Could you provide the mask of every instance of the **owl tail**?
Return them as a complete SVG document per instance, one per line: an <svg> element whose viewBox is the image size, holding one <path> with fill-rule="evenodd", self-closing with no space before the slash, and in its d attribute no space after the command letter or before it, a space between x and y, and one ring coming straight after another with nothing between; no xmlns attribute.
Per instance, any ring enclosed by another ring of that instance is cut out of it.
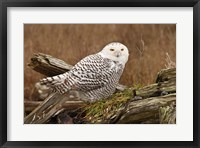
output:
<svg viewBox="0 0 200 148"><path fill-rule="evenodd" d="M68 83L68 74L66 73L62 74L56 76L44 78L40 80L40 84L43 85L45 85L53 89L53 92L59 92L61 94L66 92L71 89L70 85Z"/></svg>

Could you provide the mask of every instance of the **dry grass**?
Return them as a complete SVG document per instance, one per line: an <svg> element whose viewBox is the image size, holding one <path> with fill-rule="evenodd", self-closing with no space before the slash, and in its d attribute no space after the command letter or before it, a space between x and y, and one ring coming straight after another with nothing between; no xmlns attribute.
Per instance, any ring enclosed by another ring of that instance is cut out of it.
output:
<svg viewBox="0 0 200 148"><path fill-rule="evenodd" d="M136 84L140 84L144 85L152 83L155 81L155 77L158 71L166 66L166 53L168 53L171 61L176 62L176 25L170 24L163 25L135 24L95 24L91 25L85 24L64 24L60 25L56 24L48 25L50 24L39 25L33 24L29 24L24 26L24 83L25 99L32 100L31 95L34 91L34 85L43 76L35 72L26 66L27 64L34 53L38 53L39 52L49 54L58 58L62 59L70 64L75 64L81 59L86 56L90 54L95 53L103 48L107 43L115 41L121 42L126 45L129 49L130 53L129 59L122 77L120 81L123 84L130 86Z"/></svg>

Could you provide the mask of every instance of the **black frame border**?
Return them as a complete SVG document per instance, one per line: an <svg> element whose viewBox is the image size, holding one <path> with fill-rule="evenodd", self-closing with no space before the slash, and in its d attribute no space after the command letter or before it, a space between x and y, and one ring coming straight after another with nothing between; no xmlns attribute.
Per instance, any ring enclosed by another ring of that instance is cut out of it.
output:
<svg viewBox="0 0 200 148"><path fill-rule="evenodd" d="M171 147L169 148L178 147L200 147L200 130L199 126L200 122L200 109L197 107L200 106L199 96L199 86L200 82L199 78L200 70L199 65L200 67L200 36L200 0L0 0L0 146L8 148L9 147L14 147L18 148L25 147L64 147L142 147ZM150 142L144 141L131 141L125 142L119 141L115 142L111 141L103 141L99 142L95 141L71 141L67 142L61 141L62 142L54 141L7 141L7 7L193 7L193 107L194 105L193 112L193 141L154 141Z"/></svg>

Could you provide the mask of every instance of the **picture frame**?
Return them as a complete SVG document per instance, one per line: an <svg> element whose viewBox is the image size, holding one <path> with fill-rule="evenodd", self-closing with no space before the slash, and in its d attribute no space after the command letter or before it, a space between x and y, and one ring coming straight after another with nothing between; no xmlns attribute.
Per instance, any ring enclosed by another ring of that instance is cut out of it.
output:
<svg viewBox="0 0 200 148"><path fill-rule="evenodd" d="M58 1L54 0L31 0L26 2L22 0L3 0L0 4L0 13L1 11L0 20L1 20L0 27L1 36L0 37L0 65L0 79L1 83L0 88L0 109L0 135L1 139L0 143L1 147L37 147L75 147L171 147L200 147L200 138L199 125L200 121L199 96L199 86L200 82L199 78L200 70L199 65L200 59L199 61L200 53L199 55L200 41L200 4L199 0L172 0L174 1L168 0L161 1L157 0L138 0L106 0L108 1L101 0L97 1L89 0L85 1L77 0L62 0ZM7 100L8 95L7 92L7 69L8 71L7 58L7 7L193 7L193 97L193 141L129 141L83 141L20 141L8 141L7 138Z"/></svg>

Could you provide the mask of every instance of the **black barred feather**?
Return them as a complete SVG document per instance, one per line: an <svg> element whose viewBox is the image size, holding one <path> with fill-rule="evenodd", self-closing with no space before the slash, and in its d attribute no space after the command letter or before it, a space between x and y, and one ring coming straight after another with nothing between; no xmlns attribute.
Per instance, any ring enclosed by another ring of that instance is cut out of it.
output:
<svg viewBox="0 0 200 148"><path fill-rule="evenodd" d="M56 76L50 77L45 78L41 80L41 84L46 85L52 88L53 88L53 90L58 92L62 94L72 89L80 90L80 91L84 92L87 97L91 99L97 99L106 98L112 94L113 94L120 78L124 68L124 65L118 62L115 62L109 59L103 57L99 54L95 54L86 57L79 62L68 72Z"/></svg>

